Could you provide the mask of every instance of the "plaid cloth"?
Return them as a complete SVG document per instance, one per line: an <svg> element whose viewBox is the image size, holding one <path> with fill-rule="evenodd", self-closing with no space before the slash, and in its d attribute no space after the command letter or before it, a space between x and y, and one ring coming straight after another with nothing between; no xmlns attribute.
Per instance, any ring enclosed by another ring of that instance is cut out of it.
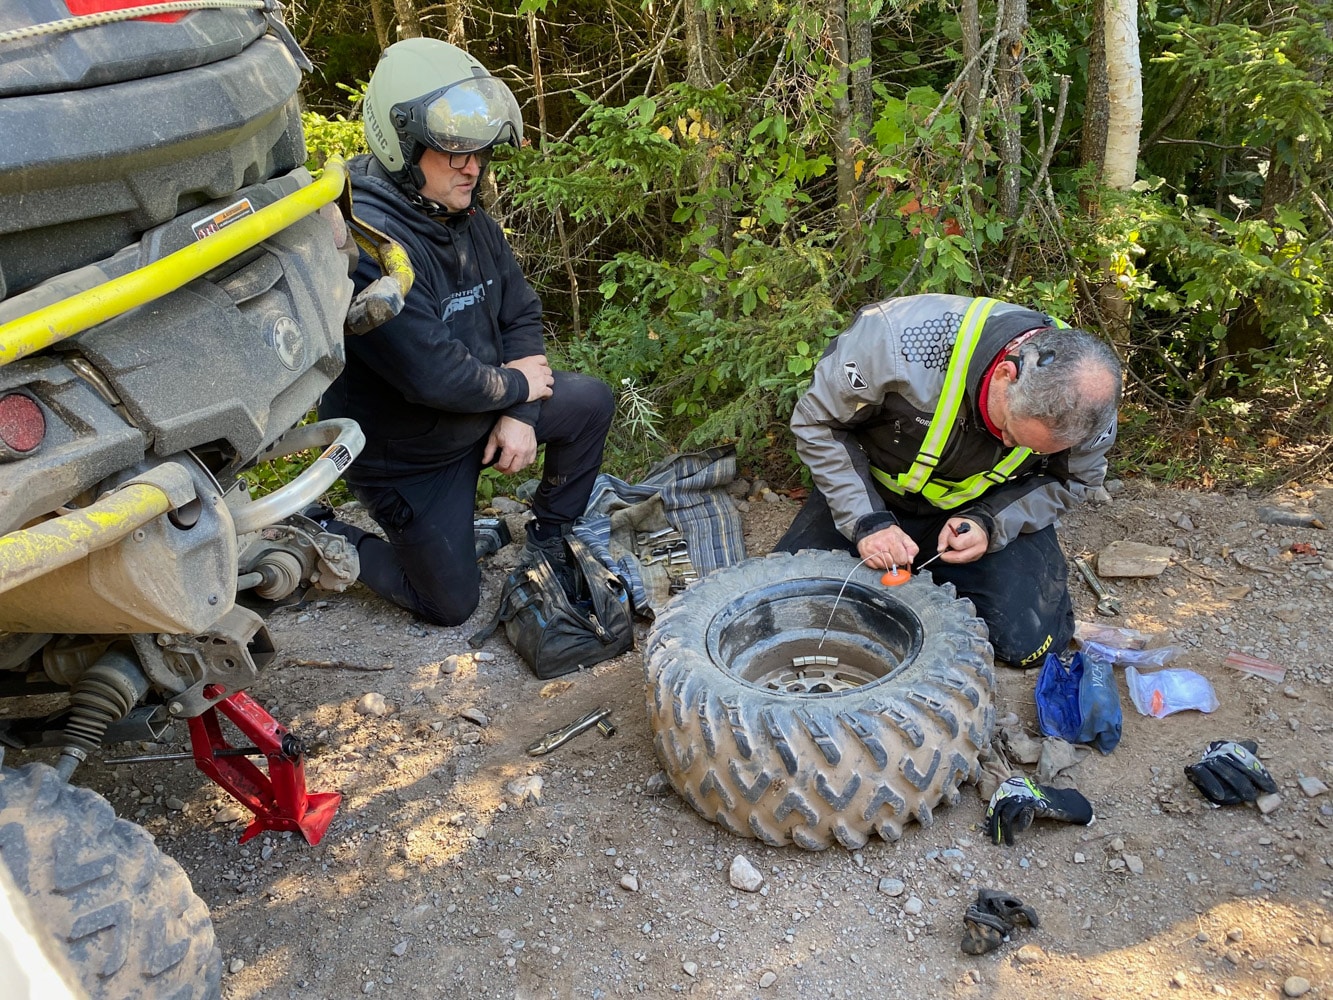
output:
<svg viewBox="0 0 1333 1000"><path fill-rule="evenodd" d="M717 569L743 560L746 555L740 516L725 488L736 476L735 452L730 447L718 447L700 452L672 455L656 465L640 484L630 484L607 474L598 475L585 515L577 521L572 531L593 549L604 563L625 580L639 613L653 617L670 596L666 574L641 560L637 536L671 527L685 539L690 561L700 578Z"/></svg>

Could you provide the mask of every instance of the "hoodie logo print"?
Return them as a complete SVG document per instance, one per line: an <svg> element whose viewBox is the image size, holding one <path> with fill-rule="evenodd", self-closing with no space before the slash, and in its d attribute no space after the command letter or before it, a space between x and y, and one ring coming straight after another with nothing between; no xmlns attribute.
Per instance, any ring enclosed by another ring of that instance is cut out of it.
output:
<svg viewBox="0 0 1333 1000"><path fill-rule="evenodd" d="M448 320L452 315L480 302L485 299L485 288L483 283L479 283L472 288L454 293L444 300L441 320Z"/></svg>
<svg viewBox="0 0 1333 1000"><path fill-rule="evenodd" d="M868 384L863 377L860 372L856 362L850 361L843 364L845 376L851 388L858 391L866 389Z"/></svg>

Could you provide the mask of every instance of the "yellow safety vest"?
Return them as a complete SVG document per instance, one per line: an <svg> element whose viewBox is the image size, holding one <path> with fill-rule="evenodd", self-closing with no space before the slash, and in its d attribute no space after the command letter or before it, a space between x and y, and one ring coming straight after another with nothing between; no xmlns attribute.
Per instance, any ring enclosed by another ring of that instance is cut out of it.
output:
<svg viewBox="0 0 1333 1000"><path fill-rule="evenodd" d="M966 377L971 359L985 323L998 300L987 298L976 298L965 313L953 347L940 397L921 448L909 470L896 476L872 466L870 471L876 480L897 494L918 493L936 508L951 510L978 497L992 486L1007 482L1032 452L1026 447L1016 447L992 469L978 473L961 481L931 480L953 427L965 393ZM1057 320L1057 326L1066 326Z"/></svg>

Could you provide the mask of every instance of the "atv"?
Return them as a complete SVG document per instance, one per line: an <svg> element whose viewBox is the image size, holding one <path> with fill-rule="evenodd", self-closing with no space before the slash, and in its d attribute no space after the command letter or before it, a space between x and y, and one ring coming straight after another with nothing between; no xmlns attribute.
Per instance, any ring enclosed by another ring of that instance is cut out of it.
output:
<svg viewBox="0 0 1333 1000"><path fill-rule="evenodd" d="M0 858L91 997L215 997L222 966L208 913L182 869L96 793L69 783L80 763L113 742L163 740L172 722L187 727L195 764L255 815L242 840L265 830L292 831L317 844L338 807L339 795L306 791L301 740L245 693L275 652L263 614L316 588L339 591L356 581L356 550L301 514L329 488L360 450L364 439L353 421L302 422L341 368L355 247L336 205L346 173L332 160L316 180L308 171L296 90L308 64L269 0L219 0L214 9L153 13L139 0L11 0L0 7L0 264L0 757L52 760L0 767ZM257 499L242 474L256 465L313 450L319 455L286 486Z"/></svg>

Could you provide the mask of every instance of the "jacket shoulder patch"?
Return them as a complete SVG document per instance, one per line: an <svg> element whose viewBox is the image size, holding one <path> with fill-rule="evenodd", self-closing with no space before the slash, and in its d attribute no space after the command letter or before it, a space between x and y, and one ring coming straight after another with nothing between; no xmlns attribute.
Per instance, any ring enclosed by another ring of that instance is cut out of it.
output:
<svg viewBox="0 0 1333 1000"><path fill-rule="evenodd" d="M856 391L860 391L867 388L868 384L860 372L857 363L854 361L844 362L843 368L846 379L851 389Z"/></svg>

